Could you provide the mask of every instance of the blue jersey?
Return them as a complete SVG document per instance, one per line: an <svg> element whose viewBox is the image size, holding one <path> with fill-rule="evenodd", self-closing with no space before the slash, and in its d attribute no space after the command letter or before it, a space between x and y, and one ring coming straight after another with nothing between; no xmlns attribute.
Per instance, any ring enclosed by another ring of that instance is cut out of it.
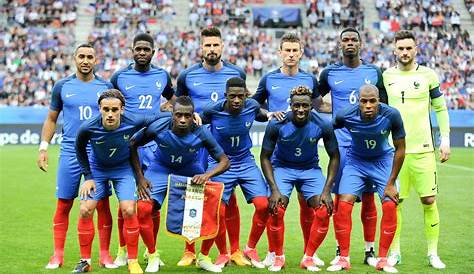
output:
<svg viewBox="0 0 474 274"><path fill-rule="evenodd" d="M96 76L92 81L84 82L78 79L75 74L74 74L55 83L53 88L50 106L50 110L60 112L62 111L63 119L63 126L62 131L63 139L61 145L61 153L66 153L75 154L75 149L74 145L79 126L85 121L99 114L98 99L101 93L109 89L113 88L110 83Z"/></svg>
<svg viewBox="0 0 474 274"><path fill-rule="evenodd" d="M126 100L125 111L137 115L152 115L155 113L160 111L161 97L162 96L169 100L174 94L171 79L169 73L165 70L152 65L148 71L144 72L140 72L134 69L134 64L130 64L129 66L116 72L112 77L111 81L115 88L122 92Z"/></svg>
<svg viewBox="0 0 474 274"><path fill-rule="evenodd" d="M317 113L311 112L309 121L303 127L298 127L292 122L293 114L290 110L283 121L279 121L273 120L268 123L263 140L262 148L268 151L273 151L272 161L272 165L276 167L283 167L297 169L308 169L318 167L319 158L318 153L318 141L322 138L329 141L329 149L333 150L337 149L337 142L333 132L332 126L330 122L325 120Z"/></svg>
<svg viewBox="0 0 474 274"><path fill-rule="evenodd" d="M389 133L392 133L392 138L395 140L401 139L405 137L405 133L401 116L398 110L385 104L381 103L379 106L379 112L375 119L371 121L361 121L361 112L358 105L339 111L333 121L334 128L346 128L350 133L352 141L350 154L363 159L369 159L382 158L385 156L392 156L393 149L388 140Z"/></svg>
<svg viewBox="0 0 474 274"><path fill-rule="evenodd" d="M158 147L154 153L155 159L159 164L172 169L183 169L199 161L198 157L198 153L201 148L205 148L213 158L217 160L224 152L210 132L206 127L193 126L191 132L184 136L175 135L172 131L172 117L163 117L152 123L146 130L141 140L139 140L141 143L153 140L157 143Z"/></svg>
<svg viewBox="0 0 474 274"><path fill-rule="evenodd" d="M319 81L319 91L322 97L323 96L330 92L331 94L332 108L333 118L341 110L350 106L358 103L359 94L359 90L362 85L367 84L375 85L378 87L380 96L382 102L386 102L386 92L383 83L382 74L379 68L375 65L363 63L356 68L351 68L339 63L325 68L321 73ZM351 142L350 135L346 128L335 130L339 146L349 146Z"/></svg>
<svg viewBox="0 0 474 274"><path fill-rule="evenodd" d="M241 112L237 115L233 115L224 110L225 99L205 106L201 114L204 123L209 123L211 126L211 132L221 146L232 163L245 159L251 155L250 150L252 146L252 141L249 132L253 123L260 111L260 107L259 103L252 99L247 99Z"/></svg>
<svg viewBox="0 0 474 274"><path fill-rule="evenodd" d="M130 166L129 159L130 155L129 142L130 137L142 128L147 126L161 116L136 116L129 114L121 115L121 121L120 125L117 129L110 131L103 128L101 114L83 123L79 129L76 141L76 150L77 158L82 169L85 179L91 179L92 177L90 166L101 169L113 168ZM93 151L90 155L90 163L85 149L89 141Z"/></svg>
<svg viewBox="0 0 474 274"><path fill-rule="evenodd" d="M253 98L261 104L264 104L266 100L268 104L268 110L272 112L277 111L290 111L290 91L295 87L302 85L307 86L312 92L312 98L316 98L319 97L318 86L318 82L314 75L305 72L301 70L295 75L291 76L284 74L280 68L265 74L260 81L256 92Z"/></svg>
<svg viewBox="0 0 474 274"><path fill-rule="evenodd" d="M233 77L239 77L246 81L246 76L242 69L227 62L223 62L222 68L218 71L208 71L201 63L193 65L179 74L177 81L177 85L176 96L181 96L186 95L192 97L196 112L200 112L204 106L213 101L216 102L219 100L224 98L227 80Z"/></svg>

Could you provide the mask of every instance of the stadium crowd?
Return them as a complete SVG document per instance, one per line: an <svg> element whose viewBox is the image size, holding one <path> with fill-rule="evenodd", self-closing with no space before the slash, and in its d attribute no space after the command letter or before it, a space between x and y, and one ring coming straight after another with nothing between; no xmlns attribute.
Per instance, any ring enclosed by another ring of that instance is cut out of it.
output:
<svg viewBox="0 0 474 274"><path fill-rule="evenodd" d="M331 0L306 0L306 13L308 22L310 27L331 27L329 26L338 27L359 26L363 26L364 18L364 11L359 1L337 0L329 1Z"/></svg>
<svg viewBox="0 0 474 274"><path fill-rule="evenodd" d="M0 105L25 106L47 105L50 90L55 81L72 73L70 66L71 60L71 45L76 44L72 32L73 23L57 28L34 26L30 20L19 20L13 13L9 13L8 20L9 26L0 30ZM95 13L95 26L87 40L95 46L100 63L97 67L97 73L107 79L117 70L133 60L129 47L133 33L147 31L150 20L171 6L169 1L146 1L139 4L134 2L101 0L93 6ZM440 27L418 32L419 49L418 62L432 67L439 75L450 109L474 109L474 89L472 55L472 45L468 33L460 31L452 32ZM228 19L221 28L225 45L223 54L224 58L244 69L247 74L258 77L279 65L279 59L277 54L278 42L267 30L247 26L242 28L236 20ZM175 81L179 72L200 59L198 29L181 30L159 27L160 31L152 33L157 42L153 63L166 69ZM339 61L337 43L337 28L321 30L304 28L297 30L305 45L304 57L301 62L301 68L316 75L329 64ZM385 69L394 61L392 44L393 32L373 32L365 31L364 36L364 46L362 58ZM199 18L189 25L199 27L207 24L206 14L212 16L214 4L220 3L221 12L228 14L230 7L243 5L242 1L213 2L198 1L190 3L191 14L195 8ZM331 6L334 11L335 2L323 1L307 2L308 17L314 12L325 15L324 7ZM392 7L386 1L376 1L380 11L386 10L392 14L404 14L406 9L411 9L416 6L410 4ZM447 13L450 8L442 3L426 1L430 3L429 10L441 10ZM61 10L62 14L75 10L74 1L63 1ZM43 5L20 5L18 0L15 8L28 10L45 9ZM342 14L338 15L335 11L330 22L344 22ZM347 10L347 1L340 1L341 11ZM424 2L419 7L420 13L425 13L424 7L428 4ZM60 6L53 1L43 1L41 3L52 2L51 7ZM234 12L245 13L245 8ZM323 19L319 24L327 24Z"/></svg>

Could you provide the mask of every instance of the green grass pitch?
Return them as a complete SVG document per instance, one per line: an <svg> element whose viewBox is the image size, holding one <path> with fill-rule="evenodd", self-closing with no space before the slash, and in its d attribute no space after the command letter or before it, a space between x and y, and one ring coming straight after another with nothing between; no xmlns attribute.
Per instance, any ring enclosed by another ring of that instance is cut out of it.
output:
<svg viewBox="0 0 474 274"><path fill-rule="evenodd" d="M71 215L65 251L65 265L61 270L47 271L44 268L52 252L52 218L55 205L55 180L59 148L54 146L50 148L49 156L50 160L48 173L41 172L36 166L37 146L11 146L0 148L0 209L0 273L70 273L79 258L77 231L78 204L77 199ZM447 269L443 271L433 270L427 266L425 242L423 228L422 208L414 192L404 205L404 223L402 237L403 264L398 267L400 273L474 273L474 267L472 258L474 250L474 217L471 198L474 193L474 149L453 149L450 161L446 164L439 164L439 186L440 192L438 202L441 218L441 234L438 253L447 265ZM286 216L285 250L288 266L282 271L286 273L305 273L298 267L302 254L302 236L300 228L297 201L293 195ZM183 243L164 234L162 224L158 242L158 248L166 265L159 273L205 273L193 267L179 268L175 266L183 250ZM352 273L377 273L371 268L362 264L363 256L363 243L360 217L360 206L356 206L353 215L353 227L351 251ZM239 202L241 213L241 248L245 245L248 236L253 207L245 203L239 189ZM334 234L331 228L325 241L317 253L327 263L333 258L335 245ZM93 248L93 272L98 273L128 273L127 269L112 270L100 269L97 262L98 250L97 232ZM114 256L117 248L116 215L117 202L115 197L111 197L112 214L114 218L114 229L112 237L111 250ZM268 271L234 266L224 268L224 273L266 273ZM258 247L261 258L266 254L266 238L265 233ZM326 168L327 156L323 155L321 165ZM139 254L143 254L144 248L141 243ZM216 254L217 249L213 248L212 255ZM257 147L253 153L260 152ZM143 267L144 261L140 258Z"/></svg>

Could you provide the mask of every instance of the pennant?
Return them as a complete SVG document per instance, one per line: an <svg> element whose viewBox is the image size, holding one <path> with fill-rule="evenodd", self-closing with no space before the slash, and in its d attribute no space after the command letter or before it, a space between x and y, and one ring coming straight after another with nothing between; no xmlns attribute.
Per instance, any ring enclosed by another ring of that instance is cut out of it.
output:
<svg viewBox="0 0 474 274"><path fill-rule="evenodd" d="M168 178L168 192L166 200L166 211L165 216L166 230L170 235L183 239L189 243L192 243L198 240L210 239L215 237L218 233L219 221L219 210L224 187L223 183L211 182L209 181L202 185L191 184L192 178L170 174Z"/></svg>

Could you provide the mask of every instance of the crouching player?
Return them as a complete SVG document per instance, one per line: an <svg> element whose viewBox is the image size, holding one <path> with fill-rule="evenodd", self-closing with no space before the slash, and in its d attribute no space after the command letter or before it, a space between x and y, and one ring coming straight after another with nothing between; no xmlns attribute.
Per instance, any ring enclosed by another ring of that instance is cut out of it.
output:
<svg viewBox="0 0 474 274"><path fill-rule="evenodd" d="M313 271L319 271L312 257L327 234L329 224L329 220L333 205L330 193L334 178L337 172L339 163L339 154L336 137L330 122L324 120L317 114L311 111L311 92L306 86L299 86L290 91L290 104L291 110L282 121L270 121L265 132L260 159L263 172L271 191L271 195L269 199L269 208L274 214L271 218L269 235L275 249L275 261L269 268L270 271L279 271L284 267L285 259L283 252L284 228L284 215L294 186L301 193L310 207L314 209L315 215L312 225L308 244L306 248L305 255L301 263L301 267ZM318 163L319 159L318 152L318 142L322 137L325 148L330 158L326 183ZM325 195L321 196L324 190Z"/></svg>
<svg viewBox="0 0 474 274"><path fill-rule="evenodd" d="M189 96L180 96L176 100L171 117L162 117L151 124L143 134L137 134L131 144L131 153L132 165L137 177L139 197L150 202L149 206L140 208L139 215L142 238L153 240L153 223L152 218L154 211L160 209L167 193L168 179L169 174L193 177L192 182L198 184L203 184L211 178L225 172L229 167L229 160L207 128L196 126L193 121L194 106ZM208 256L215 239L203 240L197 264L201 268L213 272L221 272L221 268L213 264ZM157 143L158 147L144 174L141 168L138 156L138 147L153 140ZM200 148L205 148L216 162L214 167L205 172L198 155ZM159 270L159 260L150 255L146 272L155 272ZM220 207L220 219L224 220L224 207ZM221 228L226 226L220 226L218 234L222 234Z"/></svg>
<svg viewBox="0 0 474 274"><path fill-rule="evenodd" d="M349 253L351 228L352 228L351 214L356 197L361 195L367 183L375 186L382 202L382 216L380 232L379 253L376 269L396 274L396 269L388 265L386 256L394 236L397 224L396 208L398 201L398 193L395 183L404 159L405 151L405 133L400 113L394 108L379 102L379 95L377 87L371 84L360 87L359 105L352 106L337 113L333 123L334 128L347 128L351 134L352 142L341 180L339 192L341 194L337 211L334 216L336 223L336 237L340 247L341 256L336 264L329 267L327 271L339 271L343 269L350 269ZM388 137L391 132L395 150L389 145Z"/></svg>
<svg viewBox="0 0 474 274"><path fill-rule="evenodd" d="M124 218L125 236L128 252L128 265L130 273L143 273L137 260L139 229L138 221L135 209L136 201L136 185L133 171L130 162L129 138L139 130L152 123L153 119L141 118L123 115L125 102L123 95L118 90L112 89L101 94L98 100L100 114L81 125L76 138L76 154L85 179L80 191L81 204L78 231L81 259L74 270L75 273L87 272L91 270L91 247L94 236L93 214L99 200L107 194L109 181L112 181ZM89 162L86 148L90 141L92 150Z"/></svg>

